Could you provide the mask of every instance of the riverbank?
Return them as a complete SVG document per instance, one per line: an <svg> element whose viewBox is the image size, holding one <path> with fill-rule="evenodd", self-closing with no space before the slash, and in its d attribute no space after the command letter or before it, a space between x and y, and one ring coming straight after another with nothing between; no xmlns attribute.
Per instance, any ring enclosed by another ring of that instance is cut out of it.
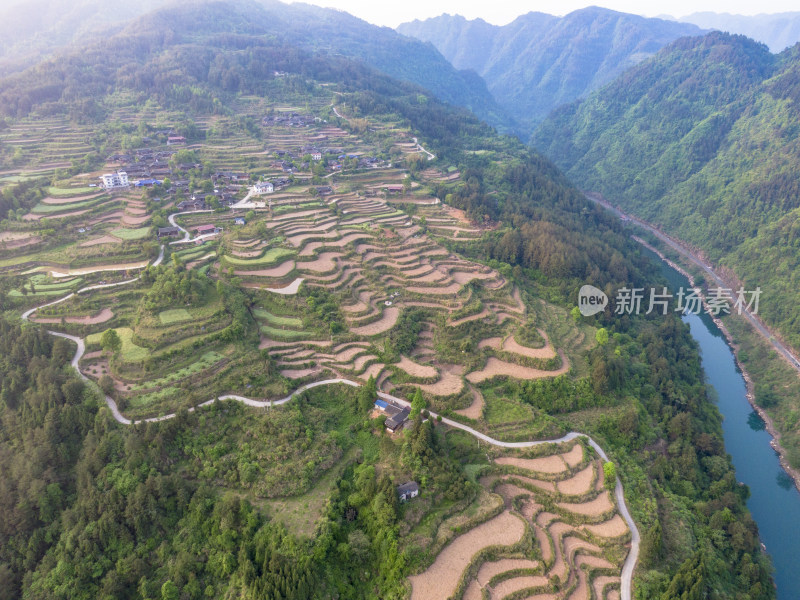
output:
<svg viewBox="0 0 800 600"><path fill-rule="evenodd" d="M753 409L764 422L766 430L772 438L770 445L777 454L782 468L792 480L796 488L800 493L800 471L791 466L786 448L781 444L781 434L775 425L774 420L767 414L766 410L756 403L754 380L744 365L740 355L741 348L728 328L720 317L709 313L708 316L721 332L732 351L736 365L741 373L746 386L746 398ZM698 289L704 307L708 312L708 304L705 291L697 286L694 276L647 241L636 235L631 235L632 239L655 254L664 262L687 279L692 287ZM729 315L728 318L735 319L737 315Z"/></svg>

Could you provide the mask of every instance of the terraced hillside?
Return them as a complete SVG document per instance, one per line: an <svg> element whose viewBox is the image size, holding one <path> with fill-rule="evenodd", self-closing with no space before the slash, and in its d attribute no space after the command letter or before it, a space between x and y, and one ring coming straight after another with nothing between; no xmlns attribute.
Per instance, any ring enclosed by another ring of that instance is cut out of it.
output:
<svg viewBox="0 0 800 600"><path fill-rule="evenodd" d="M620 595L620 567L628 551L630 532L616 509L613 494L605 488L602 461L580 442L552 445L522 454L505 452L497 456L480 480L484 495L475 503L481 507L466 522L456 514L443 521L434 534L436 543L444 546L430 566L421 573L411 576L412 600L531 598L539 600L572 599L618 599Z"/></svg>

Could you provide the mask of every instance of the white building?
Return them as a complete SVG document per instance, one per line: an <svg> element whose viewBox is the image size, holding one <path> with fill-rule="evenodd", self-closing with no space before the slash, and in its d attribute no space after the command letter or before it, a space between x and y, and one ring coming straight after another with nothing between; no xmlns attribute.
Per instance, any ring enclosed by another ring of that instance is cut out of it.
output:
<svg viewBox="0 0 800 600"><path fill-rule="evenodd" d="M322 154L320 153L312 153L311 156L313 161L318 161L322 160Z"/></svg>
<svg viewBox="0 0 800 600"><path fill-rule="evenodd" d="M107 189L123 187L129 187L129 182L127 173L123 171L118 172L113 174L104 174L101 178L103 183L103 187Z"/></svg>
<svg viewBox="0 0 800 600"><path fill-rule="evenodd" d="M259 182L255 184L253 190L255 194L273 193L274 189L274 185L270 182Z"/></svg>

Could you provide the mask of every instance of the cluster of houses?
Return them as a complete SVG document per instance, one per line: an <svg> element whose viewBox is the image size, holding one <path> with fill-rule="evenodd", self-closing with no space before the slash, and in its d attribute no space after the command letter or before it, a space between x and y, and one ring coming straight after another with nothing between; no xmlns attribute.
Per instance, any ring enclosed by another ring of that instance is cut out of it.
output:
<svg viewBox="0 0 800 600"><path fill-rule="evenodd" d="M262 125L266 127L277 125L291 127L306 127L315 122L316 117L311 114L302 115L295 112L290 113L282 113L265 116L262 120Z"/></svg>

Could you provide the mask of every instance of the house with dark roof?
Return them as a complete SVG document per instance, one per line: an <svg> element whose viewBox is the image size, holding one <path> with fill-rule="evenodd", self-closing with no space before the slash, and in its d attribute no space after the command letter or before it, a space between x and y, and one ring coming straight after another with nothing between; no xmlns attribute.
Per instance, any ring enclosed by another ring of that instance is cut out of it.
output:
<svg viewBox="0 0 800 600"><path fill-rule="evenodd" d="M413 481L410 481L403 484L397 486L397 490L400 501L404 502L419 495L419 486L417 482Z"/></svg>
<svg viewBox="0 0 800 600"><path fill-rule="evenodd" d="M389 415L384 424L387 430L394 433L401 429L406 421L407 421L410 414L410 409L407 407L403 407L397 412L391 411L395 414L389 414L390 412L389 408L400 408L393 404L388 406L385 412Z"/></svg>
<svg viewBox="0 0 800 600"><path fill-rule="evenodd" d="M177 237L181 235L182 231L177 227L161 227L158 229L157 236L158 238L167 237Z"/></svg>

